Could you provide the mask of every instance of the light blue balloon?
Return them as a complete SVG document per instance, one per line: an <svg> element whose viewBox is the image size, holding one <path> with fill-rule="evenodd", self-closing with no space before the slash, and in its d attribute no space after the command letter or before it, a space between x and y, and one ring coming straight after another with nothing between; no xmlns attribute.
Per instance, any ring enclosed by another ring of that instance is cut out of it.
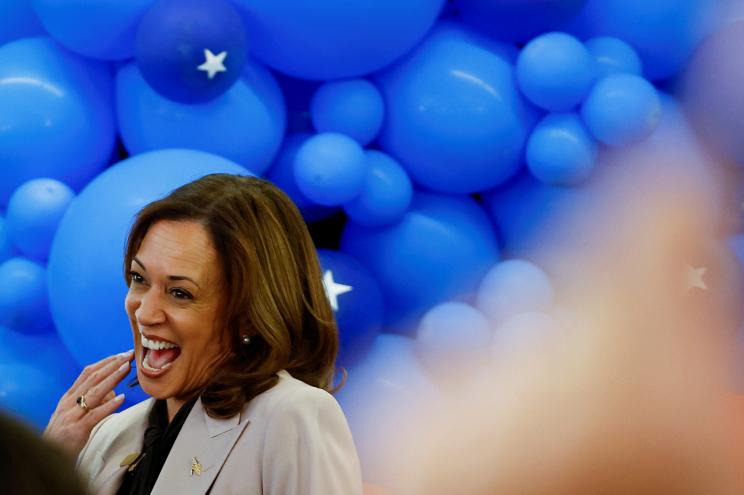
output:
<svg viewBox="0 0 744 495"><path fill-rule="evenodd" d="M344 206L344 212L356 223L368 226L379 226L388 225L396 222L402 218L410 204L413 196L413 186L405 170L390 156L382 152L374 150L366 151L368 169L362 190L359 196Z"/></svg>
<svg viewBox="0 0 744 495"><path fill-rule="evenodd" d="M30 0L2 0L2 14L0 17L0 45L4 44L17 39L28 37L45 35L45 31L34 11Z"/></svg>
<svg viewBox="0 0 744 495"><path fill-rule="evenodd" d="M401 221L388 227L364 227L350 221L344 228L341 241L341 250L354 256L376 276L382 290L385 304L385 324L390 330L409 333L415 331L419 318L433 306L474 291L483 275L498 259L499 251L493 227L484 211L470 198L419 192L415 193L413 202Z"/></svg>
<svg viewBox="0 0 744 495"><path fill-rule="evenodd" d="M131 63L119 69L117 76L117 113L120 132L125 146L131 154L165 148L190 148L217 154L236 162L258 175L262 174L269 166L278 150L284 133L286 117L284 103L281 91L268 70L256 63L248 62L242 77L222 95L208 102L199 104L186 104L172 101L155 92L145 81L136 65Z"/></svg>
<svg viewBox="0 0 744 495"><path fill-rule="evenodd" d="M12 191L29 179L43 177L58 179L77 190L95 176L108 162L114 149L116 128L114 124L111 77L108 66L85 59L69 52L50 39L41 37L22 39L0 46L0 154L2 161L0 168L0 205L6 205Z"/></svg>
<svg viewBox="0 0 744 495"><path fill-rule="evenodd" d="M294 174L294 166L298 149L314 134L306 133L289 134L283 142L279 152L274 162L266 174L266 178L282 189L292 200L299 209L306 221L310 222L327 218L336 212L337 208L320 205L311 201L302 193L297 185Z"/></svg>
<svg viewBox="0 0 744 495"><path fill-rule="evenodd" d="M558 32L551 32L539 36L528 43L522 50L517 60L516 71L520 89L531 102L548 111L559 112L569 111L580 103L589 90L595 78L595 69L594 62L588 50L579 40L569 34Z"/></svg>
<svg viewBox="0 0 744 495"><path fill-rule="evenodd" d="M381 127L384 116L384 103L380 92L372 83L365 79L351 79L347 80L327 82L320 86L312 98L310 110L313 125L318 132L332 132L341 133L353 138L363 147L370 143L377 135Z"/></svg>
<svg viewBox="0 0 744 495"><path fill-rule="evenodd" d="M51 318L47 293L47 272L45 267L31 260L20 257L13 257L0 264L0 325L16 330L29 331L39 331L51 326Z"/></svg>
<svg viewBox="0 0 744 495"><path fill-rule="evenodd" d="M298 187L303 194L312 201L319 204L329 206L339 206L352 200L359 195L363 187L368 168L366 157L364 151L356 141L342 134L334 133L321 133L310 138L298 149L294 165L294 176Z"/></svg>
<svg viewBox="0 0 744 495"><path fill-rule="evenodd" d="M637 143L649 136L659 123L662 111L661 101L657 92L653 85L641 77L629 74L614 74L599 80L588 95L581 108L581 115L588 128L597 140L612 146L623 146Z"/></svg>
<svg viewBox="0 0 744 495"><path fill-rule="evenodd" d="M34 8L42 24L53 37L70 50L92 58L112 60L123 60L133 56L136 29L140 19L154 0L129 0L125 1L111 0L32 0Z"/></svg>
<svg viewBox="0 0 744 495"><path fill-rule="evenodd" d="M55 324L61 337L79 364L86 365L112 354L132 349L132 332L123 305L127 290L123 275L123 254L129 229L136 213L145 205L166 195L174 189L208 174L220 172L241 175L251 175L248 170L224 158L205 152L180 149L169 149L140 154L113 165L91 182L72 202L59 227L53 243L48 264L49 296Z"/></svg>
<svg viewBox="0 0 744 495"><path fill-rule="evenodd" d="M594 59L597 76L600 77L616 73L627 73L637 75L641 75L642 71L642 65L641 60L636 51L627 43L619 38L611 37L597 37L586 41L585 46Z"/></svg>
<svg viewBox="0 0 744 495"><path fill-rule="evenodd" d="M283 73L304 79L326 80L361 76L380 69L410 50L423 38L440 13L445 0L356 0L352 2L335 0L232 0L244 14L250 49L261 61Z"/></svg>
<svg viewBox="0 0 744 495"><path fill-rule="evenodd" d="M557 333L558 328L554 319L547 314L539 312L527 312L513 315L497 328L494 334L492 345L492 354L495 361L524 357L528 353L536 351L547 343L548 339Z"/></svg>
<svg viewBox="0 0 744 495"><path fill-rule="evenodd" d="M54 179L39 178L31 180L21 185L12 195L8 205L7 218L9 233L14 244L24 255L35 260L46 262L54 235L61 219L74 196L74 192L65 184Z"/></svg>
<svg viewBox="0 0 744 495"><path fill-rule="evenodd" d="M533 131L527 143L526 160L530 171L538 179L548 184L560 186L571 186L582 182L587 179L595 167L597 159L597 144L584 125L580 117L576 113L548 114Z"/></svg>
<svg viewBox="0 0 744 495"><path fill-rule="evenodd" d="M512 316L521 313L546 310L552 305L554 292L551 281L545 272L538 266L530 261L518 259L510 259L497 264L484 277L477 294L477 306L494 324L499 325Z"/></svg>
<svg viewBox="0 0 744 495"><path fill-rule="evenodd" d="M490 356L490 349L493 336L489 322L481 312L467 304L459 302L447 302L434 307L423 316L416 335L416 346L417 356L424 368L434 377L447 379L466 378L469 371L474 371L486 364Z"/></svg>
<svg viewBox="0 0 744 495"><path fill-rule="evenodd" d="M429 37L407 56L380 74L377 80L386 102L386 116L379 140L382 149L401 162L415 182L433 190L451 193L471 193L492 188L503 182L515 173L521 164L522 151L531 123L532 115L526 103L517 90L514 80L514 70L503 45L476 36L455 25L444 23L433 30Z"/></svg>

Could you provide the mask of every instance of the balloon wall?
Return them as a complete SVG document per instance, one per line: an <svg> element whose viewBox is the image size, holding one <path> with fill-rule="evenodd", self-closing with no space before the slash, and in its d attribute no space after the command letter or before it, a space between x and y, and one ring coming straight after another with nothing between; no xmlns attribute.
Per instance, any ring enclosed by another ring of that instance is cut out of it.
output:
<svg viewBox="0 0 744 495"><path fill-rule="evenodd" d="M60 395L84 365L133 346L123 303L127 288L120 272L127 229L139 208L184 183L215 171L266 177L285 190L302 211L319 248L324 283L341 331L340 365L348 370L348 384L339 396L358 441L366 482L383 483L377 456L381 440L364 429L377 419L384 425L391 408L406 406L408 393L434 394L439 374L458 375L455 363L487 361L558 327L545 312L555 298L550 274L530 254L531 241L552 225L552 213L561 206L581 210L581 196L618 151L651 146L672 127L694 135L695 149L734 170L744 165L741 116L744 112L744 63L739 61L744 25L723 15L714 0L355 0L161 0L103 1L0 0L0 405L42 428ZM145 397L137 388L122 387L129 406Z"/></svg>

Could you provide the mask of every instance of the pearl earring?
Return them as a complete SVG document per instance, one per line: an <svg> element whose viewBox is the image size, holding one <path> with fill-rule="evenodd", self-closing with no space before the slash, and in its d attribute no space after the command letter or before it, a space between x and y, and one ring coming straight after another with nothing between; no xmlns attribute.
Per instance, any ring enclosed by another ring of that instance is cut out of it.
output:
<svg viewBox="0 0 744 495"><path fill-rule="evenodd" d="M242 335L241 338L243 345L247 345L250 344L251 340L251 337L248 335Z"/></svg>

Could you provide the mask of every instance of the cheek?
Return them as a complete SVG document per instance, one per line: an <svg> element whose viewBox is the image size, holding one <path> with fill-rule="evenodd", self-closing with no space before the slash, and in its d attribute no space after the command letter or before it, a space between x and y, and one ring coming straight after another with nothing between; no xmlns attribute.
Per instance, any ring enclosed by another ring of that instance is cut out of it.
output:
<svg viewBox="0 0 744 495"><path fill-rule="evenodd" d="M128 292L124 302L125 310L129 317L133 318L136 310L139 305L139 299L130 292Z"/></svg>

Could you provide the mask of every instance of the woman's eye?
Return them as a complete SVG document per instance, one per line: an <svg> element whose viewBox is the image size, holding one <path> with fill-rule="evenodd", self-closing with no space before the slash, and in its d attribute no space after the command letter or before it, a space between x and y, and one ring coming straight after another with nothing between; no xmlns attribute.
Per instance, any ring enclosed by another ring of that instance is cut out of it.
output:
<svg viewBox="0 0 744 495"><path fill-rule="evenodd" d="M193 298L190 293L184 290L180 289L171 289L171 294L178 299L185 299L189 300Z"/></svg>
<svg viewBox="0 0 744 495"><path fill-rule="evenodd" d="M134 271L130 271L130 278L132 282L140 284L140 283L144 283L144 277L141 276L138 272Z"/></svg>

